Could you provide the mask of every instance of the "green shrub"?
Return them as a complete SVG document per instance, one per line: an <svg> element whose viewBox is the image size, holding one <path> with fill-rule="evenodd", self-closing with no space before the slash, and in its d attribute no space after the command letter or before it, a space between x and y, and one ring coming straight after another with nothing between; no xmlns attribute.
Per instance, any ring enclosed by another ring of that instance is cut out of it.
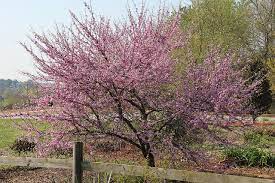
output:
<svg viewBox="0 0 275 183"><path fill-rule="evenodd" d="M227 160L230 160L240 166L258 166L262 167L264 166L275 167L275 155L271 154L273 153L267 150L255 147L236 147L234 148L230 148L225 150L224 152Z"/></svg>
<svg viewBox="0 0 275 183"><path fill-rule="evenodd" d="M252 132L248 132L244 134L244 138L245 142L250 144L253 145L261 147L267 147L269 143L269 138L271 138L267 135L263 133L259 133L258 131L250 131Z"/></svg>

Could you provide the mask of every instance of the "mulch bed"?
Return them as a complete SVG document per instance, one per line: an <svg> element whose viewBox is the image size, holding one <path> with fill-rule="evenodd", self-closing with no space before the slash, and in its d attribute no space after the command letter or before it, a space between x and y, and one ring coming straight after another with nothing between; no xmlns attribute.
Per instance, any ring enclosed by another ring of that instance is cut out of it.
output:
<svg viewBox="0 0 275 183"><path fill-rule="evenodd" d="M55 169L29 168L13 167L15 168L11 168L5 169L0 171L0 182L3 183L63 183L70 182L71 180L71 172L68 170Z"/></svg>

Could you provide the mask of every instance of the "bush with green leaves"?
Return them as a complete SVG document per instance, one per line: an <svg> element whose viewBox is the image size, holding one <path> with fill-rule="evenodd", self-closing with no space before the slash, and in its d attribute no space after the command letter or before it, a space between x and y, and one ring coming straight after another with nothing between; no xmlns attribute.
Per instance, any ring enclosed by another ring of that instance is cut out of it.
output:
<svg viewBox="0 0 275 183"><path fill-rule="evenodd" d="M230 148L225 150L224 152L227 160L229 160L235 163L236 165L241 166L253 166L253 167L257 166L264 167L264 166L271 167L275 168L275 155L267 149L263 149L255 147L233 147L235 148Z"/></svg>
<svg viewBox="0 0 275 183"><path fill-rule="evenodd" d="M255 132L249 132L244 134L244 138L245 142L246 142L252 145L259 147L268 147L269 141L269 137L268 135Z"/></svg>

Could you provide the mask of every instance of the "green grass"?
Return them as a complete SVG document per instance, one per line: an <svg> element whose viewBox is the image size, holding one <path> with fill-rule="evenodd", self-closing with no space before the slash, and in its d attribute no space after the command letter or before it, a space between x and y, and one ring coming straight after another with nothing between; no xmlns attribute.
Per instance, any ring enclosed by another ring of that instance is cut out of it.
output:
<svg viewBox="0 0 275 183"><path fill-rule="evenodd" d="M16 127L16 124L21 122L21 120L19 119L12 119L14 120L6 119L1 119L0 122L0 149L9 147L9 145L13 143L19 136L23 135L23 131Z"/></svg>
<svg viewBox="0 0 275 183"><path fill-rule="evenodd" d="M17 125L24 122L23 121L22 119L0 119L0 149L7 148L19 137L23 135L24 135L24 131L20 129ZM36 125L39 129L43 130L47 128L47 124L43 123L39 123L34 121L29 121Z"/></svg>
<svg viewBox="0 0 275 183"><path fill-rule="evenodd" d="M255 146L264 148L267 147L274 146L275 144L275 137L273 136L271 136L272 129L274 129L275 125L271 126L267 129L260 129L246 132L244 135L244 139L246 143L247 144Z"/></svg>
<svg viewBox="0 0 275 183"><path fill-rule="evenodd" d="M264 166L271 167L275 168L275 155L271 154L273 153L267 149L265 149L254 147L246 146L248 147L237 147L226 149L224 152L226 156L226 158L230 160L234 160L237 165L242 166L258 166L262 167Z"/></svg>
<svg viewBox="0 0 275 183"><path fill-rule="evenodd" d="M246 166L267 167L271 167L275 168L275 155L273 151L272 153L272 148L275 144L275 138L273 134L274 134L275 125L267 127L251 129L245 133L243 137L244 141L242 145L241 146L231 147L225 148L223 152L225 156L226 159L235 163L240 166Z"/></svg>

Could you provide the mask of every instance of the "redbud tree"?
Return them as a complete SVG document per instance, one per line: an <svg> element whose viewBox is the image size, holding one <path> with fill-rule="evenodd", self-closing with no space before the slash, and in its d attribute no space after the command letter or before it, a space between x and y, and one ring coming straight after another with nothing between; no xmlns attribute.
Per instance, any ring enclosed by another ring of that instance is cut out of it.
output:
<svg viewBox="0 0 275 183"><path fill-rule="evenodd" d="M88 142L93 139L110 137L127 143L139 149L149 166L155 166L155 154L163 147L177 146L177 142L175 136L176 132L170 129L176 125L187 124L189 128L197 128L206 129L209 125L216 126L225 126L225 116L227 122L236 117L244 116L248 113L251 96L257 89L258 83L253 83L248 86L242 76L244 68L237 67L241 61L230 55L220 56L219 52L214 50L202 63L189 62L182 73L176 72L178 61L172 57L173 51L177 49L184 49L186 44L188 35L180 30L180 18L176 15L172 16L161 8L157 13L151 13L143 7L136 11L128 10L128 19L118 22L113 22L102 16L95 16L91 8L87 5L85 14L81 19L71 12L72 22L70 26L58 26L54 32L40 34L35 32L30 38L32 45L22 44L33 57L39 73L34 77L41 87L41 96L38 101L39 106L46 109L50 103L52 109L50 113L44 113L40 118L45 120L52 126L47 131L35 133L37 138L40 139L39 152L46 153L57 147L65 147L70 146L70 142L75 139L84 139ZM178 134L185 133L177 130Z"/></svg>

